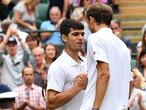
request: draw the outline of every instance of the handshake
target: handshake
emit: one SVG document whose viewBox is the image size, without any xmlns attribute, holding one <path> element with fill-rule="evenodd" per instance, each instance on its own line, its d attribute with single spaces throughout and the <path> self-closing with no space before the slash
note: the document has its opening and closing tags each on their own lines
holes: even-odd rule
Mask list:
<svg viewBox="0 0 146 110">
<path fill-rule="evenodd" d="M 83 90 L 85 90 L 87 86 L 88 82 L 88 74 L 86 73 L 81 73 L 77 76 L 76 77 L 74 81 L 74 85 L 79 87 Z"/>
</svg>

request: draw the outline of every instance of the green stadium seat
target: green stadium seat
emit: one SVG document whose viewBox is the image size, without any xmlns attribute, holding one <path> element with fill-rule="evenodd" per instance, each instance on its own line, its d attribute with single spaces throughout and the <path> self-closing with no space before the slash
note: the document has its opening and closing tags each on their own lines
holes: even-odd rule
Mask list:
<svg viewBox="0 0 146 110">
<path fill-rule="evenodd" d="M 49 0 L 41 0 L 41 3 L 48 3 Z"/>
<path fill-rule="evenodd" d="M 43 21 L 47 20 L 48 16 L 48 4 L 44 3 L 40 3 L 37 7 L 36 12 L 36 24 L 38 28 L 39 30 L 40 28 L 40 26 Z"/>
</svg>

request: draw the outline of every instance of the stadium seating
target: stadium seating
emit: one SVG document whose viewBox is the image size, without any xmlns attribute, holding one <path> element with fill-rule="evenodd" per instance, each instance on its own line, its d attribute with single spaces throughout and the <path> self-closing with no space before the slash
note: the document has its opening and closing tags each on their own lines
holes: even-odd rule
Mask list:
<svg viewBox="0 0 146 110">
<path fill-rule="evenodd" d="M 40 29 L 40 26 L 43 21 L 47 20 L 48 16 L 47 18 L 48 8 L 48 4 L 44 3 L 40 3 L 37 8 L 36 11 L 36 24 L 38 29 Z"/>
</svg>

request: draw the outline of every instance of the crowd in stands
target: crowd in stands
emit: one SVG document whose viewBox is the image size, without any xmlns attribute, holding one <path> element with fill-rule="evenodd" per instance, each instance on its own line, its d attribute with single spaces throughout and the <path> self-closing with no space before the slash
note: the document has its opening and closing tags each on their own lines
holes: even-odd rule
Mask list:
<svg viewBox="0 0 146 110">
<path fill-rule="evenodd" d="M 17 110 L 21 110 L 25 108 L 28 110 L 34 109 L 45 110 L 46 106 L 42 94 L 42 88 L 46 86 L 48 70 L 52 62 L 56 60 L 62 51 L 64 44 L 59 31 L 60 30 L 60 26 L 64 19 L 72 18 L 73 19 L 81 22 L 84 26 L 84 45 L 82 49 L 79 54 L 86 57 L 86 53 L 88 37 L 91 33 L 84 17 L 86 9 L 90 4 L 97 2 L 101 2 L 107 4 L 111 6 L 115 14 L 119 12 L 118 0 L 48 0 L 48 9 L 46 15 L 47 15 L 47 19 L 41 22 L 40 26 L 39 28 L 36 21 L 37 5 L 41 4 L 41 0 L 0 0 L 0 62 L 0 84 L 5 84 L 11 89 L 18 93 L 19 95 L 16 99 L 16 106 Z M 142 41 L 138 43 L 137 47 L 135 47 L 137 50 L 137 54 L 136 59 L 131 59 L 131 72 L 133 76 L 133 86 L 132 93 L 130 97 L 129 104 L 130 110 L 146 110 L 146 28 L 143 31 L 143 37 Z M 126 45 L 131 53 L 133 53 L 132 46 L 132 42 L 124 36 L 122 36 L 122 29 L 121 24 L 119 20 L 113 20 L 110 26 L 114 34 L 122 40 Z"/>
</svg>

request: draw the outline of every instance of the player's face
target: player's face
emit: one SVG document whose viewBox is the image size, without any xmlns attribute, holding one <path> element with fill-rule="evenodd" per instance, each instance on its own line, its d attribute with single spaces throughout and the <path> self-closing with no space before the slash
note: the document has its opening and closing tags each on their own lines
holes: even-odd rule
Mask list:
<svg viewBox="0 0 146 110">
<path fill-rule="evenodd" d="M 69 32 L 68 36 L 65 36 L 63 40 L 64 41 L 67 48 L 71 50 L 77 51 L 81 49 L 83 47 L 84 39 L 84 30 L 75 29 L 77 30 L 71 29 L 70 34 Z"/>
</svg>

